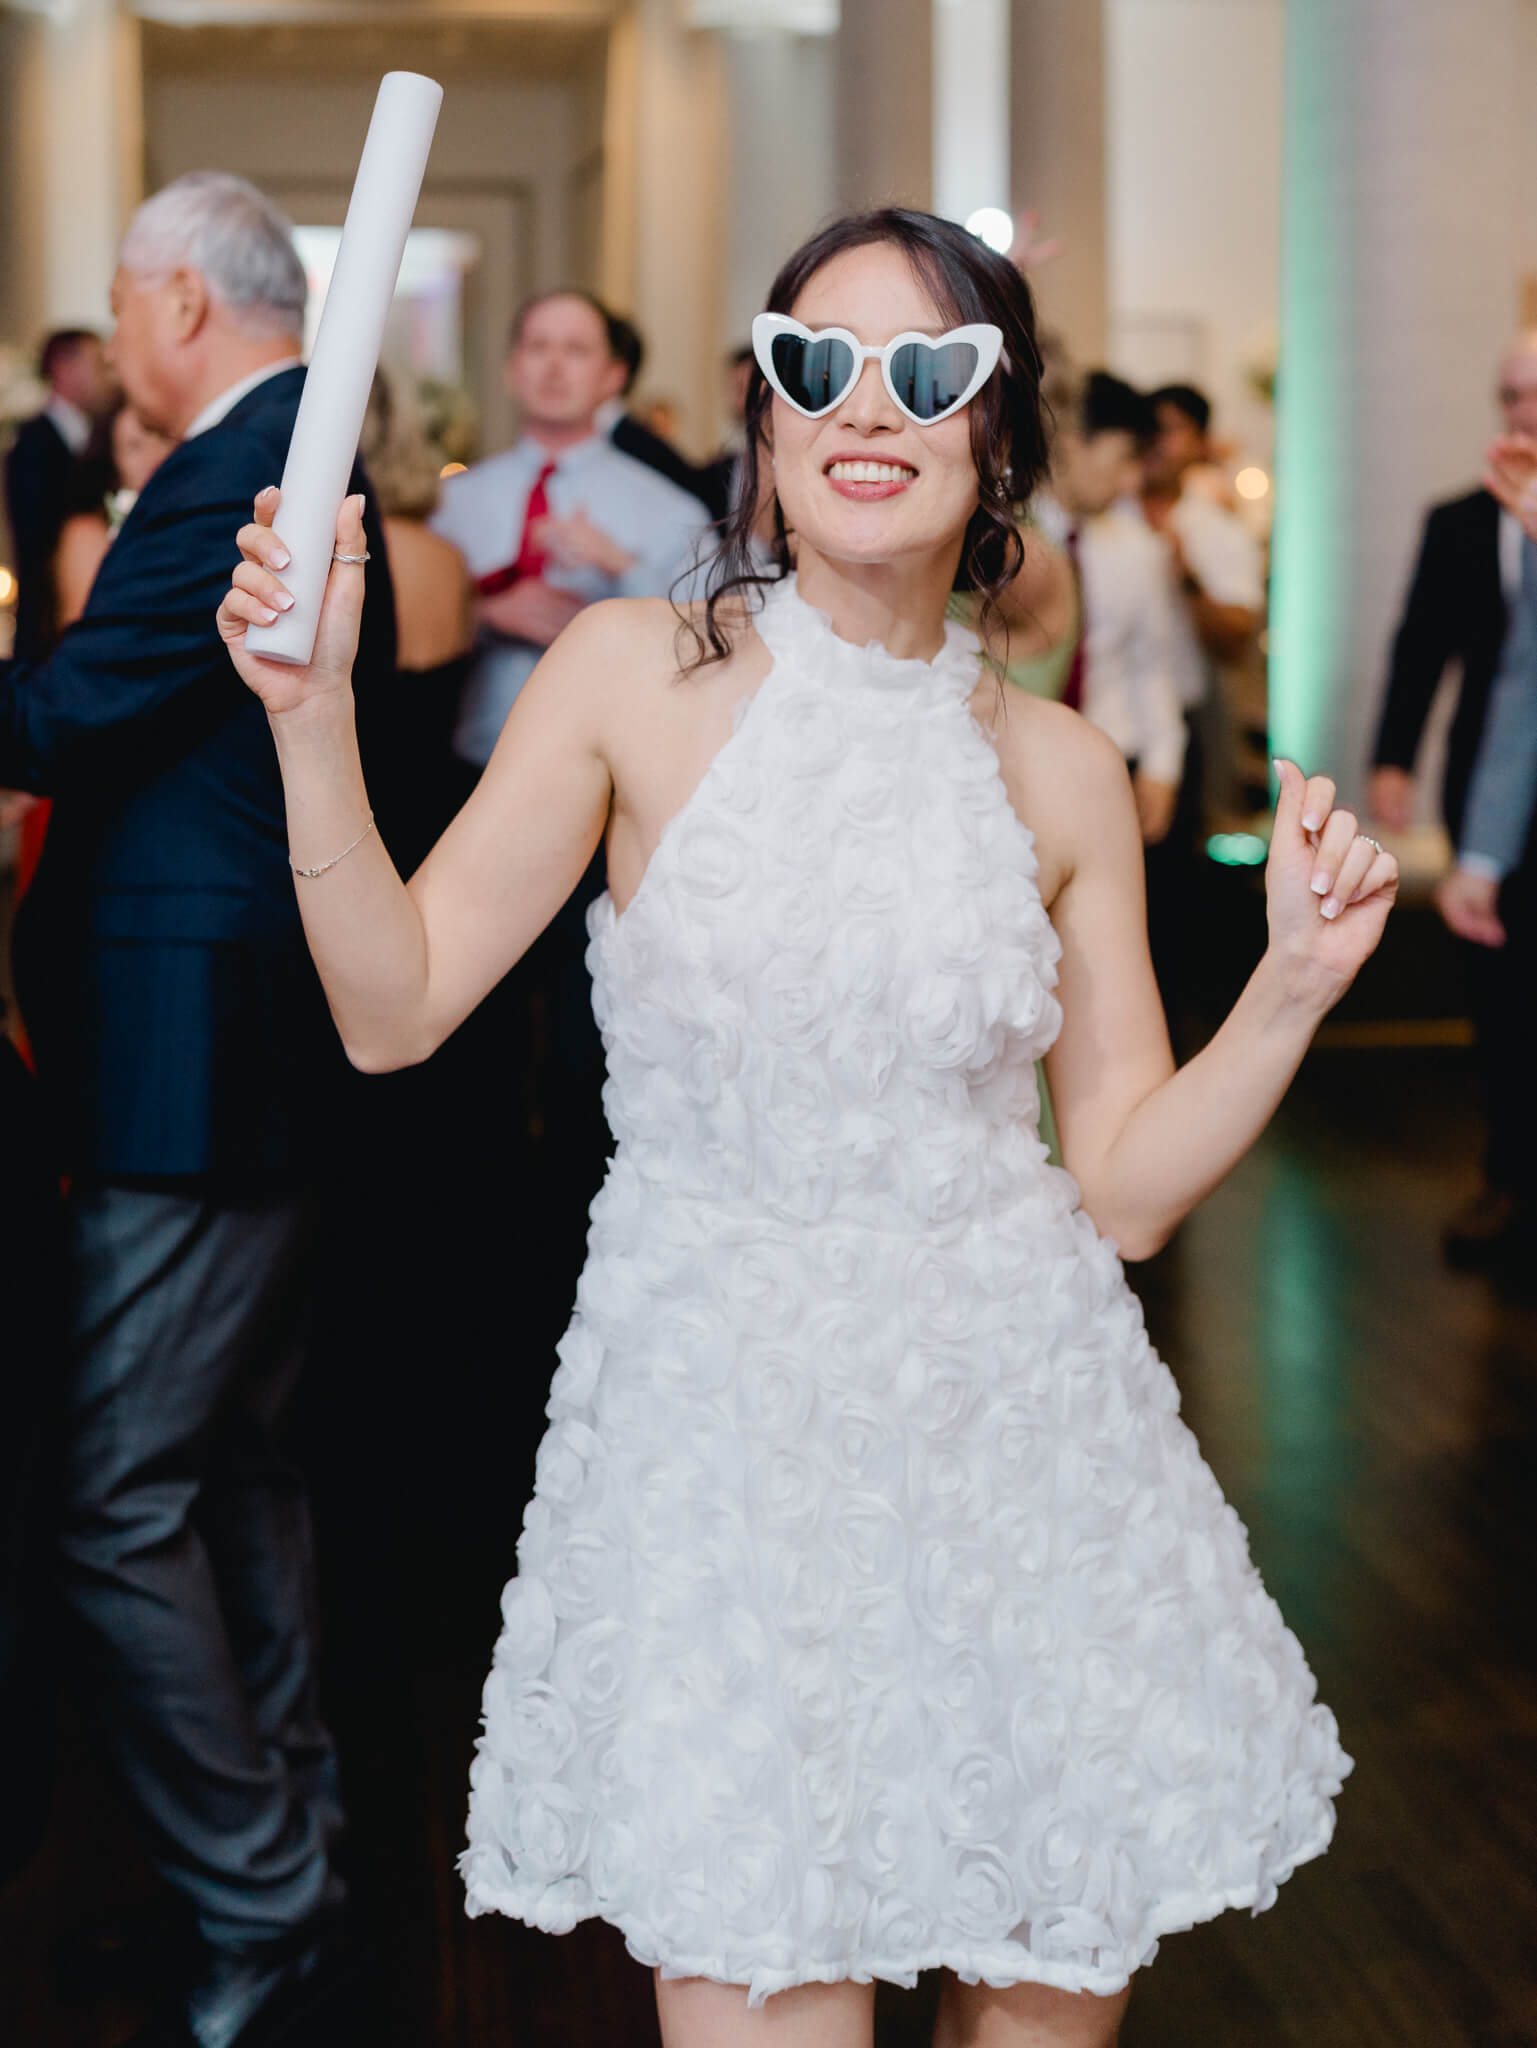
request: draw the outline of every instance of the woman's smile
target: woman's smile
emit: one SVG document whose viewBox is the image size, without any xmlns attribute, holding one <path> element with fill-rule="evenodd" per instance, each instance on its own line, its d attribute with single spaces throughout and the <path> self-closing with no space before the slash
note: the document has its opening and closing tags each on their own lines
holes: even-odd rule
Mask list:
<svg viewBox="0 0 1537 2048">
<path fill-rule="evenodd" d="M 916 481 L 918 472 L 910 465 L 897 461 L 863 458 L 836 458 L 825 466 L 824 473 L 834 490 L 844 497 L 861 501 L 872 501 L 900 495 Z"/>
</svg>

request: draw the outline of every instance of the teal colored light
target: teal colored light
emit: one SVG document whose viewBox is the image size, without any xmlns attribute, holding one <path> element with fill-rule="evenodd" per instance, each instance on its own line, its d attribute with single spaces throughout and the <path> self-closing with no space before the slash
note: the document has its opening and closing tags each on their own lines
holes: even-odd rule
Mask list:
<svg viewBox="0 0 1537 2048">
<path fill-rule="evenodd" d="M 1219 833 L 1210 836 L 1206 843 L 1206 855 L 1216 863 L 1229 866 L 1258 866 L 1264 863 L 1268 855 L 1268 843 L 1257 834 L 1241 833 Z"/>
<path fill-rule="evenodd" d="M 1354 9 L 1335 0 L 1288 0 L 1286 21 L 1280 348 L 1277 385 L 1276 516 L 1273 540 L 1269 649 L 1269 715 L 1271 752 L 1294 760 L 1309 774 L 1323 766 L 1332 724 L 1330 713 L 1348 682 L 1348 583 L 1355 504 L 1345 394 L 1353 352 L 1351 156 Z"/>
</svg>

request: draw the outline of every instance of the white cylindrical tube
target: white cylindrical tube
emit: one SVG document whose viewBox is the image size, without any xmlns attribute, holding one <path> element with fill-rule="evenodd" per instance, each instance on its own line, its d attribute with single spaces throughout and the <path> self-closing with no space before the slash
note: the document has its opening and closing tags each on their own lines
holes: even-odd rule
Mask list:
<svg viewBox="0 0 1537 2048">
<path fill-rule="evenodd" d="M 295 604 L 270 627 L 250 626 L 246 645 L 267 658 L 302 665 L 310 660 L 333 551 L 336 519 L 350 477 L 388 314 L 443 95 L 440 84 L 416 73 L 392 72 L 383 77 L 367 134 L 284 468 L 276 526 L 293 559 L 283 576 Z"/>
</svg>

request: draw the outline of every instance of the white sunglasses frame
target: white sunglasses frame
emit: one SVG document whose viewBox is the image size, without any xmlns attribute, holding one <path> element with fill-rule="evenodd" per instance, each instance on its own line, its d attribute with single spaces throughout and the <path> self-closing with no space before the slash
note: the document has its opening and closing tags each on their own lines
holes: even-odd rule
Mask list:
<svg viewBox="0 0 1537 2048">
<path fill-rule="evenodd" d="M 878 359 L 886 392 L 905 418 L 922 427 L 936 425 L 968 405 L 995 370 L 1002 356 L 1003 331 L 990 323 L 963 325 L 938 336 L 909 330 L 898 334 L 882 347 L 863 345 L 851 331 L 838 326 L 813 330 L 787 315 L 763 312 L 754 317 L 751 333 L 754 355 L 761 373 L 775 394 L 805 419 L 823 419 L 845 401 L 857 387 L 867 360 Z M 898 395 L 891 378 L 890 361 L 896 350 L 913 342 L 935 350 L 951 343 L 968 343 L 978 350 L 978 365 L 964 393 L 942 411 L 927 419 L 913 412 Z M 786 333 L 811 341 L 839 339 L 852 350 L 855 371 L 846 388 L 821 410 L 809 410 L 788 393 L 773 366 L 772 341 Z"/>
</svg>

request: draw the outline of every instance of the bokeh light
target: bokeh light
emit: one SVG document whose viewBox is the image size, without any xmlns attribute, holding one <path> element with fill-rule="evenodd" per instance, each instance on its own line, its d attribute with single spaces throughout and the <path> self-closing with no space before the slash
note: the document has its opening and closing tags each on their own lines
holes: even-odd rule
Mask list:
<svg viewBox="0 0 1537 2048">
<path fill-rule="evenodd" d="M 970 214 L 965 221 L 966 229 L 998 253 L 1007 253 L 1013 244 L 1015 232 L 1012 216 L 1004 209 L 996 207 L 983 207 Z"/>
<path fill-rule="evenodd" d="M 1218 864 L 1229 866 L 1260 866 L 1268 857 L 1268 845 L 1265 839 L 1256 834 L 1245 832 L 1214 833 L 1206 842 L 1207 856 Z"/>
</svg>

